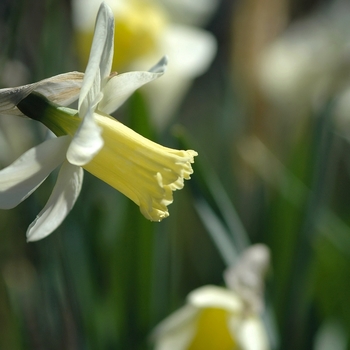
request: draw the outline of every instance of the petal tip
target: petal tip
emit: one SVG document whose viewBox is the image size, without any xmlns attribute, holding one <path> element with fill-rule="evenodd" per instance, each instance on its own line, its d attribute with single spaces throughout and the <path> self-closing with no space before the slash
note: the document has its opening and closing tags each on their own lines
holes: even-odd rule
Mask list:
<svg viewBox="0 0 350 350">
<path fill-rule="evenodd" d="M 150 69 L 149 68 L 149 72 L 156 73 L 164 74 L 166 70 L 168 63 L 168 56 L 166 55 L 162 57 L 159 62 Z"/>
</svg>

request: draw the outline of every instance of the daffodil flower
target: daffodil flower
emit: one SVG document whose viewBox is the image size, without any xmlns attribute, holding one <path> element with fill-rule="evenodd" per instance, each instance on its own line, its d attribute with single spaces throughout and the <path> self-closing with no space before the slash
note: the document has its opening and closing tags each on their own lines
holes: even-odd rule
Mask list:
<svg viewBox="0 0 350 350">
<path fill-rule="evenodd" d="M 189 293 L 186 304 L 160 323 L 155 329 L 152 335 L 156 350 L 197 350 L 209 349 L 222 350 L 226 349 L 239 350 L 269 350 L 269 342 L 265 327 L 260 317 L 262 302 L 262 296 L 261 292 L 263 275 L 265 274 L 269 260 L 269 252 L 266 246 L 259 244 L 248 248 L 238 260 L 237 264 L 225 271 L 225 280 L 229 288 L 219 287 L 211 285 L 203 286 Z"/>
<path fill-rule="evenodd" d="M 153 339 L 156 345 L 154 349 L 159 350 L 173 349 L 171 350 L 196 350 L 209 349 L 222 350 L 226 349 L 249 350 L 265 350 L 269 349 L 266 333 L 261 320 L 258 315 L 246 312 L 245 305 L 240 297 L 232 291 L 222 287 L 207 285 L 193 291 L 188 295 L 186 305 L 179 309 L 158 325 L 153 334 Z"/>
<path fill-rule="evenodd" d="M 192 171 L 191 163 L 197 153 L 193 151 L 178 151 L 161 146 L 142 137 L 108 115 L 115 110 L 139 87 L 159 77 L 164 73 L 166 62 L 165 57 L 148 72 L 133 72 L 121 74 L 111 74 L 111 65 L 113 56 L 114 19 L 110 8 L 102 2 L 97 16 L 94 36 L 89 60 L 79 94 L 78 111 L 56 105 L 52 102 L 71 101 L 75 94 L 76 81 L 66 81 L 67 90 L 60 90 L 62 84 L 52 86 L 52 81 L 40 82 L 30 86 L 0 91 L 0 112 L 25 115 L 46 125 L 57 137 L 48 140 L 26 152 L 12 164 L 0 172 L 0 208 L 8 209 L 17 205 L 35 191 L 51 172 L 60 165 L 60 169 L 56 183 L 47 203 L 27 231 L 27 240 L 34 241 L 46 237 L 60 225 L 74 205 L 80 192 L 83 179 L 83 168 L 120 191 L 140 206 L 141 212 L 150 220 L 159 221 L 169 215 L 167 207 L 172 201 L 172 191 L 183 187 L 183 179 L 188 179 Z"/>
</svg>

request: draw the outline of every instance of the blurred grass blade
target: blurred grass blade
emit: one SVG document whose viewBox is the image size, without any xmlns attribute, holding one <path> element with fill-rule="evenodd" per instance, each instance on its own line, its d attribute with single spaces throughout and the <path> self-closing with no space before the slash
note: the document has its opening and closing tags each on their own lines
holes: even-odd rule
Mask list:
<svg viewBox="0 0 350 350">
<path fill-rule="evenodd" d="M 211 237 L 218 249 L 221 255 L 227 266 L 232 266 L 236 261 L 237 256 L 237 252 L 232 242 L 229 238 L 230 234 L 215 213 L 211 208 L 204 198 L 197 197 L 194 201 L 195 206 L 196 210 L 200 217 L 203 223 Z"/>
<path fill-rule="evenodd" d="M 221 221 L 221 226 L 226 228 L 227 236 L 228 234 L 227 242 L 233 242 L 238 252 L 243 251 L 250 243 L 248 235 L 230 199 L 219 179 L 209 162 L 199 150 L 199 156 L 195 159 L 195 163 L 193 165 L 194 173 L 190 182 L 189 185 L 196 199 L 199 199 L 200 202 L 204 200 L 211 209 L 216 218 Z M 198 151 L 198 147 L 193 144 L 182 127 L 177 126 L 174 130 L 174 134 L 180 144 L 181 148 L 188 149 L 194 149 Z"/>
</svg>

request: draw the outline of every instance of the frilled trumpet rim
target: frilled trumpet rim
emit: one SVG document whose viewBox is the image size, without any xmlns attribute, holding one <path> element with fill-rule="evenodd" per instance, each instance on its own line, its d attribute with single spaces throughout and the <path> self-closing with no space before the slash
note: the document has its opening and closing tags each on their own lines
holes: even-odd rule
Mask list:
<svg viewBox="0 0 350 350">
<path fill-rule="evenodd" d="M 128 197 L 139 206 L 142 214 L 151 221 L 159 221 L 169 216 L 167 207 L 173 200 L 173 191 L 183 188 L 185 179 L 189 179 L 193 171 L 191 164 L 198 153 L 192 150 L 176 150 L 162 146 L 145 138 L 108 115 L 95 112 L 94 117 L 96 122 L 102 129 L 102 136 L 105 143 L 100 152 L 83 168 L 92 174 L 113 187 Z"/>
</svg>

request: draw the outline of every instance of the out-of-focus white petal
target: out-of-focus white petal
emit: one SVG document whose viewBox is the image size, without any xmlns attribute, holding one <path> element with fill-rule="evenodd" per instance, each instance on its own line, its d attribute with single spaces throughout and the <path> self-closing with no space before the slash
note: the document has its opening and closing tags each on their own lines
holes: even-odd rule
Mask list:
<svg viewBox="0 0 350 350">
<path fill-rule="evenodd" d="M 67 153 L 67 159 L 72 165 L 82 166 L 90 162 L 93 158 L 100 150 L 103 147 L 104 143 L 102 136 L 102 129 L 95 123 L 94 117 L 93 108 L 89 108 L 87 112 L 79 127 L 74 136 L 68 148 Z"/>
<path fill-rule="evenodd" d="M 151 115 L 154 120 L 156 126 L 161 130 L 166 125 L 190 87 L 193 79 L 199 76 L 205 72 L 213 60 L 217 49 L 217 45 L 215 37 L 207 31 L 182 25 L 171 25 L 164 32 L 161 39 L 159 51 L 166 52 L 169 59 L 169 63 L 166 73 L 163 78 L 156 81 L 143 91 L 148 98 L 150 102 Z M 132 67 L 141 67 L 141 69 L 150 64 L 150 60 L 155 56 L 147 58 L 147 64 L 145 59 L 136 61 L 132 65 Z"/>
<path fill-rule="evenodd" d="M 47 203 L 44 208 L 39 214 L 33 223 L 29 227 L 27 231 L 27 241 L 35 241 L 44 238 L 55 230 L 62 222 L 66 217 L 74 205 L 79 195 L 83 180 L 83 168 L 72 165 L 65 161 L 62 165 L 54 188 Z"/>
<path fill-rule="evenodd" d="M 244 306 L 240 298 L 236 294 L 229 290 L 216 286 L 208 285 L 199 288 L 191 292 L 188 296 L 188 303 L 196 307 L 201 308 L 221 308 L 233 313 L 238 313 L 243 312 Z"/>
<path fill-rule="evenodd" d="M 182 23 L 199 26 L 204 24 L 217 8 L 219 1 L 217 0 L 195 0 L 197 1 L 189 0 L 159 0 L 168 10 L 169 15 L 176 21 Z"/>
<path fill-rule="evenodd" d="M 36 84 L 28 84 L 30 85 L 19 86 L 21 87 L 10 88 L 0 89 L 0 114 L 9 114 L 24 115 L 15 107 L 19 102 L 33 91 L 35 90 Z"/>
<path fill-rule="evenodd" d="M 262 323 L 261 319 L 255 315 L 247 316 L 243 321 L 232 316 L 228 321 L 228 326 L 231 333 L 233 337 L 237 339 L 241 349 L 244 350 L 266 350 L 270 349 L 269 343 L 266 332 Z"/>
<path fill-rule="evenodd" d="M 111 70 L 113 54 L 114 36 L 114 17 L 110 8 L 104 3 L 102 3 L 97 16 L 93 40 L 89 58 L 79 99 L 79 115 L 83 118 L 87 112 L 88 108 L 96 104 L 101 97 L 100 94 L 102 88 L 106 82 Z"/>
<path fill-rule="evenodd" d="M 178 350 L 187 349 L 190 342 L 194 337 L 197 325 L 195 321 L 198 314 L 198 309 L 190 305 L 186 305 L 181 308 L 172 314 L 163 321 L 157 326 L 152 334 L 152 339 L 155 343 L 155 350 L 161 350 L 174 349 Z"/>
<path fill-rule="evenodd" d="M 82 83 L 84 74 L 77 72 L 71 72 L 63 74 L 57 75 L 40 81 L 35 83 L 18 87 L 1 89 L 0 92 L 0 113 L 12 115 L 23 116 L 22 112 L 19 111 L 16 106 L 20 101 L 34 91 L 41 93 L 51 101 L 58 104 L 67 105 L 75 101 L 78 97 Z"/>
<path fill-rule="evenodd" d="M 103 97 L 101 101 L 98 106 L 98 110 L 107 114 L 111 113 L 121 106 L 130 95 L 136 90 L 142 86 L 162 76 L 165 70 L 167 63 L 167 58 L 165 57 L 160 60 L 158 64 L 151 68 L 151 71 L 139 71 L 124 73 L 113 77 L 108 81 L 103 90 Z"/>
<path fill-rule="evenodd" d="M 13 208 L 26 198 L 42 183 L 51 172 L 65 160 L 65 153 L 70 140 L 69 135 L 57 138 L 48 140 L 37 146 L 29 150 L 8 167 L 0 171 L 0 209 L 7 209 Z"/>
<path fill-rule="evenodd" d="M 167 53 L 170 59 L 169 70 L 176 69 L 182 76 L 186 76 L 190 78 L 196 77 L 202 74 L 207 70 L 213 59 L 216 53 L 217 47 L 217 43 L 215 37 L 207 31 L 200 29 L 182 25 L 170 25 L 164 33 L 162 39 L 162 50 Z"/>
<path fill-rule="evenodd" d="M 224 275 L 224 279 L 227 286 L 233 291 L 239 295 L 242 300 L 244 300 L 248 308 L 258 314 L 262 312 L 264 304 L 263 300 L 264 288 L 264 278 L 268 269 L 270 260 L 270 252 L 268 247 L 263 244 L 254 244 L 247 248 L 240 256 L 237 262 L 232 266 L 225 270 Z"/>
</svg>

